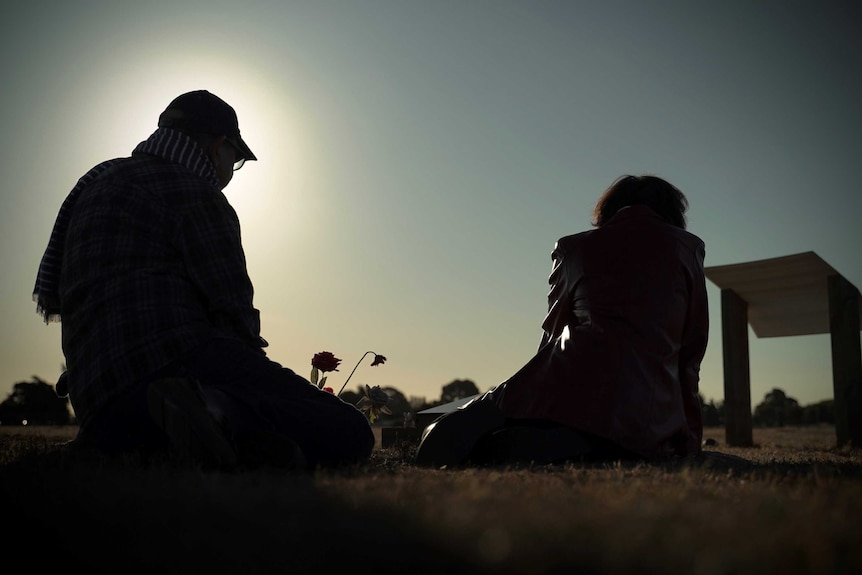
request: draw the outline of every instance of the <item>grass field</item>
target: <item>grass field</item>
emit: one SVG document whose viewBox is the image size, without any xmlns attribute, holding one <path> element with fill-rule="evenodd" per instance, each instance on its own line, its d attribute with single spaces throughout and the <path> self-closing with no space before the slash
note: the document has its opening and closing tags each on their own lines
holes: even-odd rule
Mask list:
<svg viewBox="0 0 862 575">
<path fill-rule="evenodd" d="M 755 429 L 753 448 L 726 448 L 723 429 L 706 429 L 705 436 L 718 440 L 711 457 L 652 464 L 633 462 L 584 463 L 516 469 L 425 469 L 412 466 L 413 445 L 377 450 L 369 463 L 344 470 L 299 474 L 271 471 L 221 473 L 182 469 L 167 465 L 145 466 L 131 459 L 118 462 L 73 458 L 59 446 L 74 434 L 74 428 L 0 428 L 0 506 L 6 535 L 1 537 L 5 573 L 81 568 L 87 573 L 314 573 L 335 570 L 360 573 L 591 574 L 862 574 L 862 451 L 835 447 L 835 429 L 828 427 Z"/>
</svg>

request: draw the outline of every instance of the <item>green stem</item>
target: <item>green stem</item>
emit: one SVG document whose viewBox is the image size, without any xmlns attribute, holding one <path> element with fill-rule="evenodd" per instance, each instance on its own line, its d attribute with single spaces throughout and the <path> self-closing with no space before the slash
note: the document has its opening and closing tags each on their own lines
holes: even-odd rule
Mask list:
<svg viewBox="0 0 862 575">
<path fill-rule="evenodd" d="M 372 351 L 366 351 L 362 356 L 353 369 L 339 391 L 337 395 L 339 397 L 347 384 L 363 359 L 369 354 L 376 354 Z"/>
</svg>

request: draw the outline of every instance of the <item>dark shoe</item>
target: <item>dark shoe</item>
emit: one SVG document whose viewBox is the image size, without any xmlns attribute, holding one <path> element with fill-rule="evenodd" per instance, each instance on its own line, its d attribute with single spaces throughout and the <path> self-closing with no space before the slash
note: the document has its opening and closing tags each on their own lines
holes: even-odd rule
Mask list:
<svg viewBox="0 0 862 575">
<path fill-rule="evenodd" d="M 481 464 L 507 464 L 511 465 L 528 464 L 544 465 L 585 458 L 592 453 L 592 446 L 585 436 L 573 429 L 559 425 L 527 424 L 508 426 L 494 432 L 480 442 L 476 447 L 471 457 L 471 462 Z"/>
<path fill-rule="evenodd" d="M 148 405 L 150 414 L 157 426 L 167 435 L 173 456 L 184 464 L 223 469 L 234 469 L 238 463 L 238 457 L 227 431 L 208 408 L 202 392 L 196 381 L 183 378 L 167 378 L 154 381 L 148 387 Z"/>
<path fill-rule="evenodd" d="M 415 459 L 416 464 L 422 466 L 451 466 L 465 463 L 477 442 L 483 437 L 501 427 L 506 422 L 503 413 L 492 399 L 480 396 L 461 407 L 436 419 L 423 432 Z"/>
</svg>

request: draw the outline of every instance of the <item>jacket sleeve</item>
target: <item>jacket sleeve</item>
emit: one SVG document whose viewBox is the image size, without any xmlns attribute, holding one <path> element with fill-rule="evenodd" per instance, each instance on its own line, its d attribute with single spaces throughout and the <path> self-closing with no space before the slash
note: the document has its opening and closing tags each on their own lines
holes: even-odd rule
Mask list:
<svg viewBox="0 0 862 575">
<path fill-rule="evenodd" d="M 246 261 L 241 241 L 240 226 L 236 213 L 220 193 L 213 201 L 202 203 L 196 213 L 191 217 L 184 218 L 180 231 L 180 243 L 187 271 L 198 290 L 205 306 L 208 319 L 216 330 L 223 332 L 226 336 L 238 338 L 261 351 L 268 344 L 260 336 L 260 322 L 259 311 L 253 307 L 253 285 L 247 273 Z"/>
<path fill-rule="evenodd" d="M 702 411 L 698 394 L 700 367 L 707 348 L 709 324 L 708 302 L 704 269 L 705 247 L 701 242 L 692 255 L 690 268 L 690 296 L 684 332 L 679 355 L 679 368 L 683 405 L 689 430 L 689 437 L 684 450 L 688 454 L 700 452 L 703 432 Z"/>
<path fill-rule="evenodd" d="M 566 272 L 565 259 L 565 250 L 560 241 L 557 241 L 551 255 L 552 262 L 552 268 L 548 281 L 550 287 L 547 298 L 548 310 L 542 325 L 543 333 L 539 349 L 560 336 L 570 320 L 572 301 L 570 281 Z"/>
</svg>

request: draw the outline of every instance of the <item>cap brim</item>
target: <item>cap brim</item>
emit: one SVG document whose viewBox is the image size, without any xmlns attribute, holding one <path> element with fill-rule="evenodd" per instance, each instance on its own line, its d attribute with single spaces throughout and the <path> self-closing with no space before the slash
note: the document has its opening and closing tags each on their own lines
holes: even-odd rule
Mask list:
<svg viewBox="0 0 862 575">
<path fill-rule="evenodd" d="M 249 161 L 256 161 L 257 158 L 244 141 L 239 135 L 236 136 L 227 136 L 228 141 L 238 149 L 242 154 L 244 160 Z"/>
</svg>

